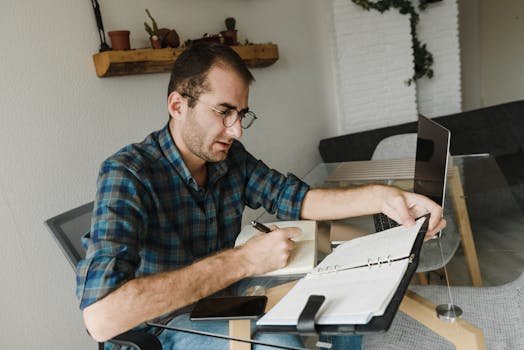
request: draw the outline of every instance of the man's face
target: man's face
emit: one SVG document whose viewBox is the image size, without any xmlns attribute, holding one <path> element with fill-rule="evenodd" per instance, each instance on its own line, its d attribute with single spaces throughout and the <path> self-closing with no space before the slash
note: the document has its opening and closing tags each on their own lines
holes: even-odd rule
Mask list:
<svg viewBox="0 0 524 350">
<path fill-rule="evenodd" d="M 200 95 L 194 107 L 189 109 L 182 134 L 182 138 L 189 151 L 200 159 L 209 162 L 217 162 L 225 159 L 234 139 L 242 137 L 242 130 L 239 119 L 230 127 L 226 128 L 219 113 L 213 109 L 224 111 L 229 108 L 233 108 L 238 111 L 247 108 L 249 89 L 238 75 L 226 67 L 216 66 L 209 71 L 207 79 L 211 90 Z"/>
</svg>

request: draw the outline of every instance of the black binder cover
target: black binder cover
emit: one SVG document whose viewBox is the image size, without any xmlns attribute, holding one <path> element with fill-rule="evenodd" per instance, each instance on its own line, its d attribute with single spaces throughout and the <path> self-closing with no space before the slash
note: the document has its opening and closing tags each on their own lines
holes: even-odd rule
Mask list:
<svg viewBox="0 0 524 350">
<path fill-rule="evenodd" d="M 328 335 L 359 334 L 369 332 L 387 331 L 391 325 L 393 319 L 397 312 L 401 302 L 406 292 L 410 282 L 418 266 L 420 253 L 429 222 L 429 214 L 427 214 L 426 219 L 421 228 L 413 245 L 411 253 L 414 259 L 408 265 L 406 272 L 383 315 L 379 316 L 374 316 L 367 324 L 345 325 L 315 325 L 316 332 Z M 276 332 L 299 333 L 296 326 L 257 326 L 257 330 L 268 332 Z"/>
</svg>

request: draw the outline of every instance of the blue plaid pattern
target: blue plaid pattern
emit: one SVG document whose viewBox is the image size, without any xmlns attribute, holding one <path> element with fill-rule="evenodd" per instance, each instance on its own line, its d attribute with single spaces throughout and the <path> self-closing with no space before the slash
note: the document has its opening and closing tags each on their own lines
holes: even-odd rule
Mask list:
<svg viewBox="0 0 524 350">
<path fill-rule="evenodd" d="M 246 205 L 255 209 L 261 206 L 281 219 L 290 220 L 299 219 L 302 201 L 309 187 L 292 174 L 285 176 L 269 168 L 246 151 L 240 142 L 235 141 L 226 160 L 208 164 L 208 182 L 205 188 L 200 188 L 190 174 L 177 149 L 167 127 L 151 134 L 141 143 L 129 145 L 102 163 L 97 184 L 97 193 L 94 207 L 91 230 L 82 240 L 86 253 L 86 258 L 78 263 L 77 294 L 82 309 L 95 302 L 131 279 L 184 266 L 217 251 L 232 247 L 241 228 L 242 213 Z"/>
</svg>

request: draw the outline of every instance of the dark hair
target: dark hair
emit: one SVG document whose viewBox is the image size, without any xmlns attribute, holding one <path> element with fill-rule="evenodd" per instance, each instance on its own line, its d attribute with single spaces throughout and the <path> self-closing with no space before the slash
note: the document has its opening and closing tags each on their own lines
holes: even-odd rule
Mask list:
<svg viewBox="0 0 524 350">
<path fill-rule="evenodd" d="M 194 107 L 196 101 L 201 94 L 209 90 L 207 82 L 207 76 L 210 69 L 217 64 L 223 64 L 229 67 L 238 74 L 246 85 L 250 85 L 255 79 L 240 56 L 229 46 L 217 43 L 203 41 L 190 46 L 178 57 L 174 63 L 168 88 L 168 96 L 174 91 L 191 96 L 188 103 L 189 107 Z"/>
</svg>

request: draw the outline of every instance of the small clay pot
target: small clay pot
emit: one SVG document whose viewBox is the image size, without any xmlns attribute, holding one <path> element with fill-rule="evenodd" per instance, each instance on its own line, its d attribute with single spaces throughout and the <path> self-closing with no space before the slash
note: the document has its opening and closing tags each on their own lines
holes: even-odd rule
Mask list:
<svg viewBox="0 0 524 350">
<path fill-rule="evenodd" d="M 238 44 L 237 39 L 237 30 L 228 30 L 224 31 L 219 32 L 222 36 L 224 44 L 229 45 L 236 45 Z"/>
<path fill-rule="evenodd" d="M 115 31 L 109 31 L 108 34 L 110 38 L 113 50 L 130 50 L 130 31 L 126 30 L 119 30 Z"/>
<path fill-rule="evenodd" d="M 151 47 L 154 49 L 160 49 L 162 48 L 162 44 L 158 37 L 158 36 L 155 35 L 151 37 L 150 38 Z"/>
</svg>

